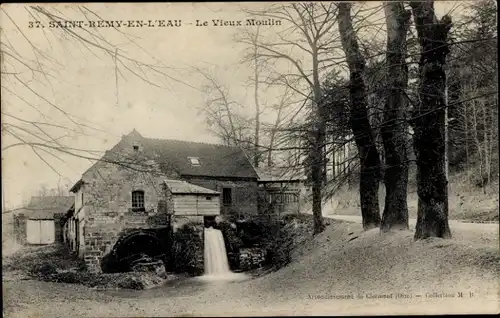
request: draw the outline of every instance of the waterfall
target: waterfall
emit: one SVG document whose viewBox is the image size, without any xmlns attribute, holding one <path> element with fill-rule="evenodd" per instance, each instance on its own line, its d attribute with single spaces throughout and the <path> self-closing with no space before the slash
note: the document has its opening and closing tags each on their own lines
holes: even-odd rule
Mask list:
<svg viewBox="0 0 500 318">
<path fill-rule="evenodd" d="M 234 273 L 230 270 L 226 251 L 224 238 L 222 232 L 219 230 L 211 228 L 205 228 L 204 235 L 204 261 L 205 273 L 201 278 L 212 280 L 225 280 L 242 279 L 246 278 L 246 275 Z"/>
<path fill-rule="evenodd" d="M 227 254 L 225 246 L 225 242 L 221 231 L 211 227 L 205 229 L 204 249 L 205 271 L 205 275 L 216 276 L 224 276 L 231 273 L 228 262 Z"/>
</svg>

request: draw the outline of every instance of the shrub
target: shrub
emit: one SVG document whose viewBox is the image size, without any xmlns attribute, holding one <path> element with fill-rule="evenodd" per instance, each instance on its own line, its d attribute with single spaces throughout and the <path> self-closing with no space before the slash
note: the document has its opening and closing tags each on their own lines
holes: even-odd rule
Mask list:
<svg viewBox="0 0 500 318">
<path fill-rule="evenodd" d="M 77 271 L 73 271 L 63 271 L 58 273 L 54 275 L 51 281 L 62 283 L 75 284 L 80 284 L 90 286 L 92 287 L 97 285 L 97 283 L 93 284 L 96 280 L 99 274 L 94 274 L 87 272 Z"/>
<path fill-rule="evenodd" d="M 242 242 L 242 247 L 253 247 L 262 245 L 262 243 L 268 240 L 267 238 L 273 230 L 272 226 L 272 222 L 264 221 L 257 219 L 251 219 L 243 221 L 237 223 L 238 235 Z"/>
<path fill-rule="evenodd" d="M 198 274 L 200 270 L 197 266 L 197 253 L 202 248 L 203 244 L 202 240 L 196 228 L 190 224 L 186 224 L 177 230 L 172 236 L 172 269 L 176 272 L 194 274 Z"/>
<path fill-rule="evenodd" d="M 115 288 L 141 290 L 144 289 L 149 285 L 158 285 L 163 280 L 159 277 L 157 277 L 153 274 L 149 274 L 143 273 L 139 274 L 135 273 L 120 273 L 106 274 L 72 271 L 63 271 L 52 276 L 49 280 L 53 282 L 84 285 L 90 287 Z"/>
<path fill-rule="evenodd" d="M 220 221 L 216 227 L 222 232 L 224 239 L 225 243 L 226 251 L 228 255 L 228 259 L 229 265 L 231 270 L 235 270 L 239 269 L 239 250 L 243 245 L 242 241 L 238 235 L 237 229 L 235 224 L 227 221 Z"/>
<path fill-rule="evenodd" d="M 273 219 L 263 220 L 253 220 L 238 224 L 241 228 L 240 234 L 245 247 L 249 242 L 254 246 L 262 246 L 266 251 L 266 265 L 278 269 L 289 264 L 292 259 L 292 253 L 299 242 L 303 239 L 308 236 L 312 221 L 311 216 L 295 215 L 285 215 L 285 216 Z"/>
<path fill-rule="evenodd" d="M 237 229 L 233 223 L 226 221 L 222 221 L 217 224 L 217 229 L 219 229 L 222 233 L 224 237 L 225 243 L 226 248 L 227 252 L 236 252 L 242 245 L 242 241 L 238 235 Z"/>
<path fill-rule="evenodd" d="M 292 226 L 277 223 L 277 229 L 274 230 L 273 234 L 266 243 L 267 261 L 269 265 L 276 268 L 280 268 L 287 265 L 291 262 L 291 254 L 293 250 L 296 236 Z"/>
<path fill-rule="evenodd" d="M 43 280 L 46 280 L 57 274 L 57 269 L 55 265 L 51 263 L 47 262 L 43 262 L 43 263 L 33 265 L 30 270 L 29 273 L 33 276 L 37 277 Z"/>
<path fill-rule="evenodd" d="M 141 290 L 145 288 L 145 283 L 142 281 L 134 277 L 128 277 L 124 276 L 126 277 L 120 277 L 117 281 L 117 287 L 125 289 L 130 289 Z"/>
<path fill-rule="evenodd" d="M 86 272 L 88 269 L 87 265 L 84 261 L 80 261 L 82 262 L 79 262 L 77 266 L 77 270 L 81 272 Z"/>
</svg>

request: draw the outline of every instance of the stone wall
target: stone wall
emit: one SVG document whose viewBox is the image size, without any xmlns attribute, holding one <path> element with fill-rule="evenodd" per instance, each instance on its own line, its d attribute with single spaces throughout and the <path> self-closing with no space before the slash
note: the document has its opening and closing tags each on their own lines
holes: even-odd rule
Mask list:
<svg viewBox="0 0 500 318">
<path fill-rule="evenodd" d="M 220 192 L 221 193 L 220 198 L 221 214 L 226 215 L 232 212 L 234 213 L 244 215 L 255 215 L 258 213 L 257 204 L 257 198 L 258 190 L 257 181 L 230 180 L 230 178 L 224 179 L 203 178 L 189 177 L 182 177 L 182 179 L 193 184 Z M 224 205 L 222 192 L 224 187 L 232 188 L 232 204 L 229 206 Z"/>
<path fill-rule="evenodd" d="M 132 230 L 141 229 L 160 229 L 168 226 L 168 216 L 151 213 L 150 215 L 136 215 L 111 212 L 93 216 L 87 219 L 87 225 L 85 228 L 85 254 L 84 258 L 88 268 L 91 271 L 97 272 L 101 271 L 101 261 L 102 257 L 110 252 L 119 238 L 127 234 Z"/>
<path fill-rule="evenodd" d="M 134 229 L 151 229 L 169 227 L 168 214 L 173 206 L 170 193 L 161 186 L 163 179 L 173 176 L 166 176 L 153 169 L 154 165 L 149 166 L 129 164 L 125 166 L 104 162 L 100 161 L 82 176 L 85 183 L 85 202 L 84 257 L 86 263 L 90 271 L 100 271 L 100 261 L 113 247 L 117 240 L 129 230 Z M 137 190 L 144 191 L 144 201 L 145 211 L 132 211 L 132 192 Z M 140 153 L 134 158 L 141 163 Z M 141 170 L 151 167 L 151 171 L 146 172 Z"/>
<path fill-rule="evenodd" d="M 243 271 L 247 271 L 253 269 L 260 268 L 264 265 L 266 258 L 266 254 L 264 249 L 260 248 L 242 248 L 239 252 L 239 269 Z"/>
</svg>

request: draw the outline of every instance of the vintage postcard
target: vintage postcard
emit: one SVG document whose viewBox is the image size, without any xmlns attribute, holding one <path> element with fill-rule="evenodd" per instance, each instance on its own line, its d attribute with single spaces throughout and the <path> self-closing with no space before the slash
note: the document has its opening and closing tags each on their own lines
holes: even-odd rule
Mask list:
<svg viewBox="0 0 500 318">
<path fill-rule="evenodd" d="M 232 316 L 474 314 L 499 314 L 499 236 L 498 89 L 496 0 L 472 1 L 392 1 L 145 3 L 7 3 L 0 5 L 1 67 L 2 230 L 3 313 L 5 317 L 138 317 Z"/>
</svg>

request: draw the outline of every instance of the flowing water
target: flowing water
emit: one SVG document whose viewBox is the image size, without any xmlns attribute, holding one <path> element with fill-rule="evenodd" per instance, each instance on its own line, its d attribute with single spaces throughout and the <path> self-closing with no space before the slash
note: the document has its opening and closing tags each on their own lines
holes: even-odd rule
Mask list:
<svg viewBox="0 0 500 318">
<path fill-rule="evenodd" d="M 230 269 L 223 235 L 221 230 L 211 228 L 205 228 L 204 243 L 204 258 L 205 274 L 199 278 L 209 280 L 238 280 L 248 278 L 243 274 L 233 273 Z"/>
<path fill-rule="evenodd" d="M 220 284 L 240 282 L 251 279 L 251 276 L 241 273 L 235 273 L 230 270 L 224 238 L 221 231 L 211 228 L 205 228 L 204 243 L 204 263 L 205 271 L 204 275 L 192 278 L 179 278 L 167 282 L 161 286 L 155 288 L 137 291 L 138 290 L 124 290 L 102 291 L 115 297 L 148 299 L 158 297 L 188 297 L 202 294 L 210 290 L 210 294 L 214 295 L 221 291 Z"/>
</svg>

